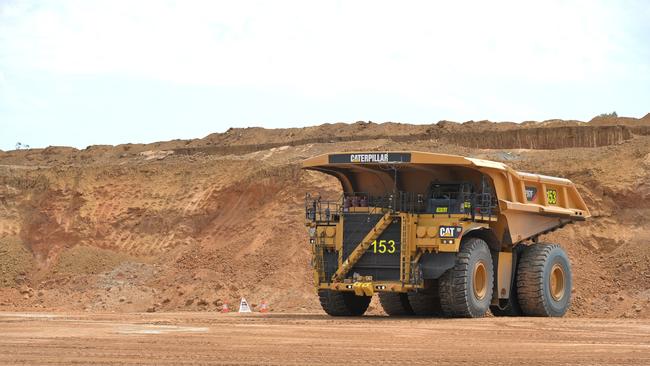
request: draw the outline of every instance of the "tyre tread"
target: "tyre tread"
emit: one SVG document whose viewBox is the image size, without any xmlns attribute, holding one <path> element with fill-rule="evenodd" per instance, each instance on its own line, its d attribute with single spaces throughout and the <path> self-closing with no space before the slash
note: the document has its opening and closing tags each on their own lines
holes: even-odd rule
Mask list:
<svg viewBox="0 0 650 366">
<path fill-rule="evenodd" d="M 406 293 L 397 293 L 385 292 L 379 294 L 379 299 L 382 306 L 387 315 L 392 316 L 406 316 L 415 314 L 410 304 L 408 296 Z"/>
<path fill-rule="evenodd" d="M 335 316 L 361 316 L 368 308 L 371 298 L 363 296 L 362 297 L 354 296 L 354 294 L 339 291 L 325 290 L 319 290 L 318 293 L 321 306 L 328 315 Z"/>
<path fill-rule="evenodd" d="M 546 300 L 544 292 L 544 283 L 545 279 L 544 272 L 544 268 L 552 251 L 557 248 L 562 249 L 558 244 L 546 243 L 537 243 L 528 247 L 523 251 L 519 267 L 517 273 L 517 287 L 519 304 L 524 314 L 531 316 L 550 316 L 552 312 L 550 305 Z"/>
<path fill-rule="evenodd" d="M 474 314 L 469 304 L 470 289 L 467 285 L 469 272 L 470 272 L 469 265 L 471 253 L 483 246 L 489 251 L 489 249 L 484 241 L 478 238 L 471 238 L 461 244 L 460 252 L 457 254 L 456 263 L 454 267 L 443 274 L 439 281 L 440 299 L 441 307 L 444 314 L 450 317 L 478 317 L 485 314 Z M 489 287 L 487 295 L 489 299 L 492 297 L 493 288 Z"/>
</svg>

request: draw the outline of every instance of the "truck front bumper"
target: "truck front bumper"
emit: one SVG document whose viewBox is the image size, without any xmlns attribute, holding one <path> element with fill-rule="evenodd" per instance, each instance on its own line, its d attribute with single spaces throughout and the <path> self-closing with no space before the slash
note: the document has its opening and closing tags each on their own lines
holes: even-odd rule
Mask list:
<svg viewBox="0 0 650 366">
<path fill-rule="evenodd" d="M 365 282 L 359 281 L 357 282 L 353 282 L 321 283 L 317 288 L 321 290 L 347 291 L 352 292 L 359 296 L 371 296 L 376 292 L 396 292 L 400 293 L 412 291 L 423 288 L 423 285 L 405 284 L 396 281 L 394 282 L 383 281 L 379 282 Z"/>
</svg>

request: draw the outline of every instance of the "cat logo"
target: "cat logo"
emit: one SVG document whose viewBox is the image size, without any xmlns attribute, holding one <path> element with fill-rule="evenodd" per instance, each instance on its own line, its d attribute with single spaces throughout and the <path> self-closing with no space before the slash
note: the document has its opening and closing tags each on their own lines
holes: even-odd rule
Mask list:
<svg viewBox="0 0 650 366">
<path fill-rule="evenodd" d="M 439 229 L 439 237 L 442 238 L 457 238 L 461 235 L 462 227 L 452 226 L 440 226 Z"/>
<path fill-rule="evenodd" d="M 535 201 L 537 197 L 537 188 L 532 186 L 526 186 L 525 188 L 525 192 L 527 200 L 528 201 Z"/>
</svg>

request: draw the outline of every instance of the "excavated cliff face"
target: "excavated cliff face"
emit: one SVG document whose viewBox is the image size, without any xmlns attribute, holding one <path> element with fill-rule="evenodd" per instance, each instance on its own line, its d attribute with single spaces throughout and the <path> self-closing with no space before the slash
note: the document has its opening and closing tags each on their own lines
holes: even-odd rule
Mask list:
<svg viewBox="0 0 650 366">
<path fill-rule="evenodd" d="M 540 122 L 531 121 L 519 124 L 509 122 L 471 121 L 463 123 L 444 121 L 430 125 L 411 125 L 399 123 L 390 123 L 378 124 L 370 122 L 357 122 L 353 124 L 330 124 L 299 129 L 295 128 L 288 129 L 266 130 L 259 128 L 231 129 L 224 133 L 210 135 L 204 139 L 208 145 L 179 148 L 176 152 L 186 154 L 202 153 L 241 154 L 284 146 L 297 146 L 320 143 L 332 143 L 352 141 L 368 141 L 385 139 L 397 142 L 409 142 L 435 140 L 471 148 L 545 149 L 556 149 L 580 147 L 596 147 L 619 144 L 632 138 L 633 135 L 650 135 L 650 117 L 647 115 L 641 119 L 622 117 L 598 117 L 588 123 L 572 120 L 551 120 Z"/>
<path fill-rule="evenodd" d="M 351 124 L 338 123 L 302 128 L 274 129 L 252 128 L 232 128 L 223 133 L 215 133 L 200 139 L 167 141 L 146 144 L 100 145 L 90 146 L 83 150 L 67 147 L 52 147 L 19 151 L 0 152 L 0 162 L 5 165 L 13 164 L 34 166 L 53 164 L 86 164 L 90 162 L 109 162 L 136 156 L 149 160 L 164 159 L 168 154 L 185 155 L 241 155 L 278 148 L 303 146 L 314 144 L 367 142 L 387 140 L 399 143 L 434 141 L 472 148 L 555 149 L 578 147 L 596 147 L 618 144 L 631 139 L 633 135 L 650 135 L 650 114 L 642 118 L 597 118 L 590 122 L 551 120 L 541 122 L 529 121 L 518 124 L 510 122 L 471 121 L 463 123 L 444 121 L 428 125 L 414 125 L 390 122 L 379 124 L 371 122 L 358 122 Z"/>
<path fill-rule="evenodd" d="M 117 146 L 95 146 L 85 149 L 55 148 L 0 152 L 0 309 L 48 309 L 117 311 L 172 310 L 217 310 L 223 301 L 235 302 L 242 295 L 254 304 L 267 299 L 275 311 L 320 311 L 311 283 L 310 257 L 304 225 L 303 194 L 322 192 L 327 199 L 338 197 L 341 185 L 329 176 L 299 169 L 300 162 L 307 157 L 334 151 L 370 150 L 418 150 L 462 155 L 506 162 L 515 169 L 573 179 L 595 216 L 588 222 L 569 226 L 547 238 L 562 244 L 570 252 L 576 280 L 572 316 L 650 316 L 650 252 L 647 242 L 650 232 L 648 203 L 650 199 L 650 137 L 635 134 L 632 126 L 613 123 L 595 126 L 570 120 L 518 125 L 483 122 L 418 126 L 403 124 L 378 125 L 370 123 L 322 126 L 273 132 L 268 142 L 263 129 L 233 130 L 226 137 Z"/>
<path fill-rule="evenodd" d="M 573 121 L 550 120 L 543 122 L 528 122 L 520 125 L 512 123 L 496 123 L 487 121 L 458 123 L 444 121 L 433 125 L 379 124 L 359 122 L 351 125 L 334 124 L 331 130 L 326 128 L 331 126 L 320 126 L 307 128 L 305 132 L 298 129 L 287 129 L 273 130 L 268 142 L 260 143 L 260 138 L 264 130 L 259 128 L 245 129 L 232 129 L 222 134 L 213 134 L 205 138 L 207 144 L 200 146 L 193 145 L 173 149 L 176 153 L 189 155 L 201 153 L 206 154 L 243 154 L 285 146 L 298 146 L 310 144 L 347 142 L 352 141 L 368 141 L 385 139 L 397 142 L 407 142 L 436 140 L 471 148 L 543 149 L 557 149 L 579 147 L 597 147 L 618 144 L 631 139 L 633 134 L 644 135 L 650 134 L 650 120 L 647 126 L 642 123 L 632 126 L 612 124 L 612 120 L 603 125 L 588 125 L 583 122 Z"/>
<path fill-rule="evenodd" d="M 515 129 L 500 131 L 470 132 L 460 132 L 443 135 L 444 140 L 460 145 L 471 148 L 496 149 L 558 149 L 580 147 L 596 147 L 619 144 L 633 137 L 629 127 L 621 126 L 562 126 L 558 127 Z"/>
</svg>

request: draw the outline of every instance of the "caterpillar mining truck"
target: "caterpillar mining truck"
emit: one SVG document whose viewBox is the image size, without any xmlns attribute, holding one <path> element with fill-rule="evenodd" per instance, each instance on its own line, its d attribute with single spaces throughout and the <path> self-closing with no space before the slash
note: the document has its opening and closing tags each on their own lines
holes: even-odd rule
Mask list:
<svg viewBox="0 0 650 366">
<path fill-rule="evenodd" d="M 330 201 L 308 193 L 305 200 L 306 221 L 313 257 L 314 279 L 323 309 L 331 316 L 361 316 L 367 309 L 372 296 L 376 293 L 385 312 L 392 316 L 416 315 L 420 316 L 481 317 L 489 310 L 496 316 L 564 316 L 570 304 L 572 286 L 571 267 L 567 255 L 560 245 L 538 241 L 540 236 L 590 216 L 588 209 L 573 183 L 566 179 L 515 171 L 502 163 L 459 156 L 421 152 L 357 152 L 325 154 L 304 160 L 303 168 L 331 175 L 341 182 L 343 193 L 339 199 Z"/>
</svg>

